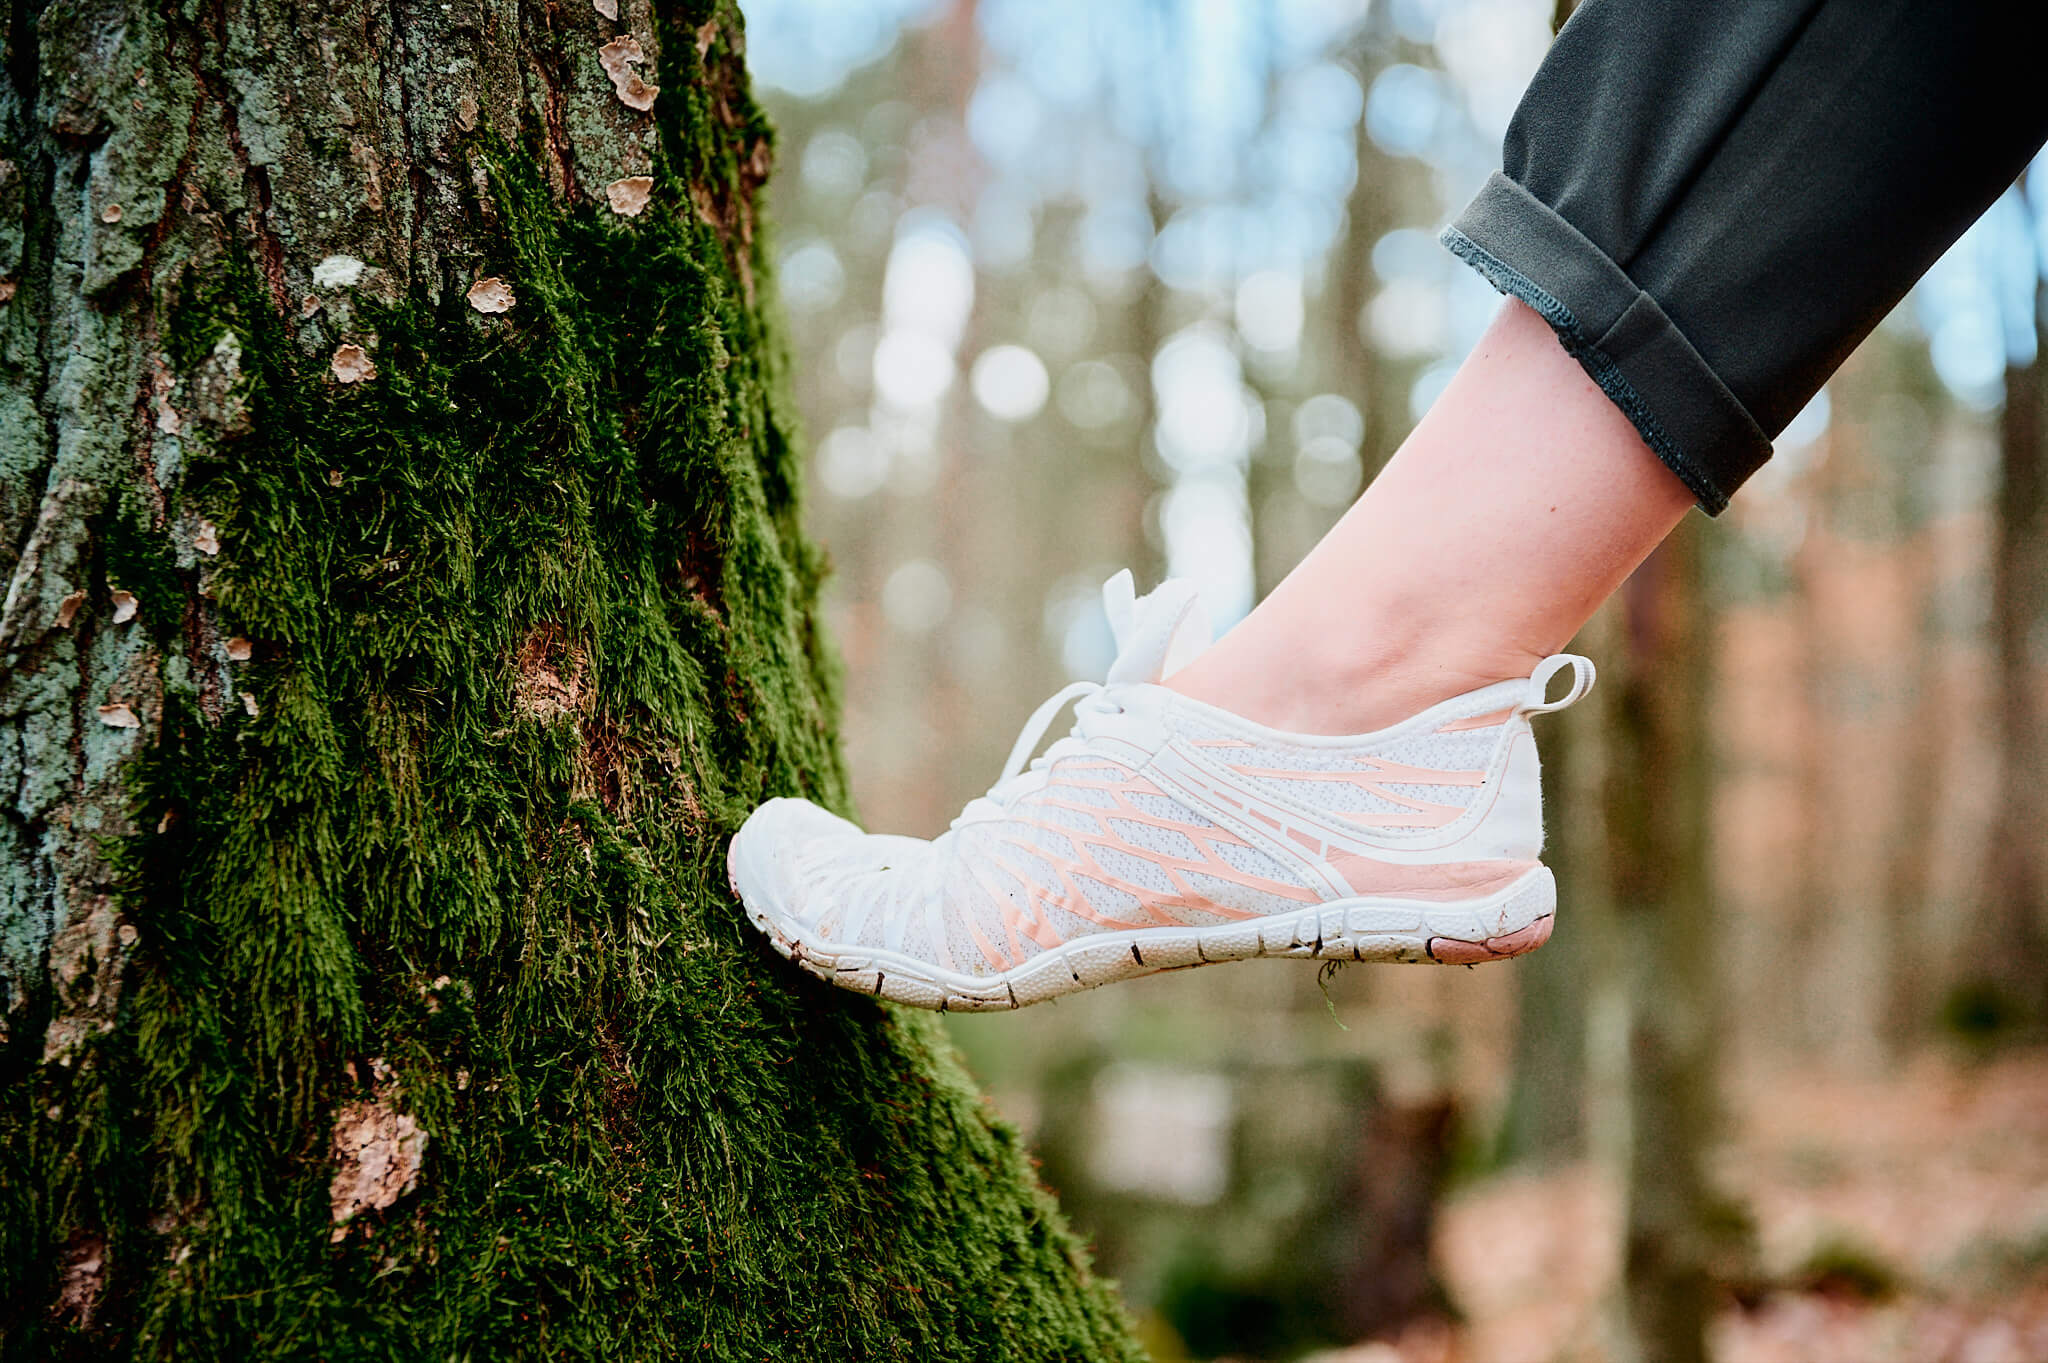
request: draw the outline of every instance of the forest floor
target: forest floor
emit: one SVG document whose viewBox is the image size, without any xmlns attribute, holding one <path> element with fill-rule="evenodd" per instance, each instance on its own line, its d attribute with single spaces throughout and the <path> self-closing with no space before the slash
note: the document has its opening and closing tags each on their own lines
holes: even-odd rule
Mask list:
<svg viewBox="0 0 2048 1363">
<path fill-rule="evenodd" d="M 1856 1078 L 1810 1071 L 1779 1071 L 1730 1085 L 1730 1139 L 1719 1153 L 1716 1175 L 1752 1220 L 1759 1282 L 1731 1297 L 1713 1325 L 1716 1363 L 2048 1363 L 2048 1050 L 1959 1065 L 1954 1052 L 1926 1055 L 1883 1076 Z M 1590 1169 L 1571 1168 L 1540 1175 L 1508 1174 L 1461 1190 L 1442 1209 L 1435 1249 L 1439 1272 L 1466 1320 L 1415 1328 L 1397 1341 L 1319 1355 L 1315 1363 L 1604 1363 L 1603 1306 L 1617 1270 L 1616 1203 Z"/>
</svg>

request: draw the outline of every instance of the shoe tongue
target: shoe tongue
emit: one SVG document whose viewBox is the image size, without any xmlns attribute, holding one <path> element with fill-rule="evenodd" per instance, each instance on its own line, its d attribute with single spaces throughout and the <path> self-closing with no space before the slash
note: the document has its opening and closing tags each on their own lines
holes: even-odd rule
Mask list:
<svg viewBox="0 0 2048 1363">
<path fill-rule="evenodd" d="M 1143 597 L 1136 597 L 1133 576 L 1127 568 L 1104 583 L 1102 599 L 1119 650 L 1105 680 L 1109 684 L 1157 683 L 1189 662 L 1212 642 L 1212 627 L 1194 582 L 1187 579 L 1169 579 Z"/>
</svg>

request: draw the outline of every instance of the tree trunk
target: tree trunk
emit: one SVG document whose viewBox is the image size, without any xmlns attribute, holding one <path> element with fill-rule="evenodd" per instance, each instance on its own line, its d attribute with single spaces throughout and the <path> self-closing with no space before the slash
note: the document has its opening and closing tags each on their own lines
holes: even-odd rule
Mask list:
<svg viewBox="0 0 2048 1363">
<path fill-rule="evenodd" d="M 1586 912 L 1581 906 L 1604 900 L 1604 871 L 1598 814 L 1597 709 L 1582 706 L 1548 721 L 1541 774 L 1548 862 L 1556 875 L 1566 931 L 1516 966 L 1517 1003 L 1510 1085 L 1497 1151 L 1503 1163 L 1553 1164 L 1581 1155 L 1588 1093 L 1588 961 L 1599 949 L 1592 936 L 1611 921 L 1603 903 Z M 1553 35 L 1568 20 L 1577 0 L 1555 0 L 1551 23 Z M 1601 630 L 1589 628 L 1574 647 L 1585 647 Z"/>
<path fill-rule="evenodd" d="M 2043 733 L 2035 639 L 2040 619 L 2040 593 L 2048 584 L 2048 361 L 2038 355 L 2030 364 L 2008 366 L 2000 431 L 2000 477 L 1992 549 L 1991 631 L 1994 657 L 2000 775 L 1987 864 L 1986 902 L 1975 946 L 1977 974 L 1987 991 L 1978 1008 L 1989 1008 L 1988 1022 L 2048 1019 L 2048 863 L 2048 796 L 2041 788 L 2048 766 L 2048 737 Z M 2048 310 L 2048 284 L 2037 287 L 2036 339 L 2048 344 L 2040 319 Z"/>
<path fill-rule="evenodd" d="M 1842 740 L 1838 700 L 1839 634 L 1829 631 L 1828 558 L 1837 547 L 1832 531 L 1842 500 L 1843 457 L 1831 430 L 1817 440 L 1804 481 L 1806 528 L 1790 560 L 1794 630 L 1798 643 L 1798 669 L 1786 690 L 1798 692 L 1790 701 L 1800 710 L 1797 746 L 1790 755 L 1796 780 L 1794 857 L 1788 901 L 1774 927 L 1786 947 L 1780 958 L 1762 967 L 1771 976 L 1764 993 L 1777 1015 L 1764 1030 L 1784 1040 L 1789 1050 L 1839 1055 L 1844 1051 L 1837 991 L 1810 969 L 1810 962 L 1829 958 L 1833 932 L 1843 913 L 1837 886 L 1838 805 L 1832 795 L 1837 776 L 1833 759 Z"/>
<path fill-rule="evenodd" d="M 1890 847 L 1884 868 L 1882 1038 L 1892 1057 L 1903 1058 L 1924 1040 L 1928 1029 L 1928 920 L 1934 912 L 1934 871 L 1939 835 L 1949 804 L 1948 764 L 1954 741 L 1947 703 L 1946 663 L 1949 652 L 1936 621 L 1940 566 L 1935 532 L 1920 526 L 1904 547 L 1917 615 L 1912 656 L 1901 661 L 1910 708 L 1906 713 L 1900 765 L 1905 791 L 1891 818 Z"/>
<path fill-rule="evenodd" d="M 0 626 L 0 1018 L 0 1353 L 17 1358 L 1130 1358 L 1136 1349 L 1007 1128 L 991 1120 L 929 1023 L 805 981 L 747 934 L 724 884 L 723 838 L 764 794 L 806 792 L 841 803 L 830 660 L 812 615 L 822 565 L 799 531 L 792 438 L 754 213 L 770 137 L 749 95 L 732 0 L 295 6 L 272 0 L 153 7 L 120 0 L 29 0 L 10 11 L 0 100 L 0 569 L 11 576 Z"/>
<path fill-rule="evenodd" d="M 1509 1091 L 1497 1150 L 1502 1163 L 1562 1164 L 1585 1154 L 1589 1007 L 1593 1000 L 1589 963 L 1598 957 L 1597 935 L 1611 927 L 1612 915 L 1606 908 L 1598 790 L 1592 779 L 1598 774 L 1594 708 L 1586 705 L 1548 719 L 1541 775 L 1546 827 L 1546 859 L 1557 879 L 1564 931 L 1515 967 L 1516 1014 Z"/>
<path fill-rule="evenodd" d="M 1699 1363 L 1706 1358 L 1719 1218 L 1704 1163 L 1715 1110 L 1715 943 L 1708 858 L 1711 778 L 1707 733 L 1711 635 L 1701 587 L 1702 527 L 1690 517 L 1624 586 L 1619 676 L 1610 679 L 1606 824 L 1622 967 L 1630 980 L 1627 1216 L 1624 1267 L 1629 1359 L 1652 1363 Z"/>
</svg>

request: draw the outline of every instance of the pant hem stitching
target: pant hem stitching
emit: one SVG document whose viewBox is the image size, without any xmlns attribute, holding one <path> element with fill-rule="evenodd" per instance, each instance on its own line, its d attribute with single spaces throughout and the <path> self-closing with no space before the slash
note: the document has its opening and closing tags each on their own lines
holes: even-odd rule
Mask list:
<svg viewBox="0 0 2048 1363">
<path fill-rule="evenodd" d="M 1631 422 L 1655 454 L 1678 476 L 1708 515 L 1718 515 L 1730 500 L 1676 444 L 1616 362 L 1589 337 L 1571 308 L 1509 264 L 1493 254 L 1452 225 L 1441 232 L 1440 243 L 1486 278 L 1496 289 L 1527 304 L 1550 325 L 1564 347 Z"/>
</svg>

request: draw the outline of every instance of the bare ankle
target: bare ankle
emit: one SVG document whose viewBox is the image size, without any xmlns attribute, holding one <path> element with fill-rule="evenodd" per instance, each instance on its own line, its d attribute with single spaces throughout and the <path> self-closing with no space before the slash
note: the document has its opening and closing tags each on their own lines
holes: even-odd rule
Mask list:
<svg viewBox="0 0 2048 1363">
<path fill-rule="evenodd" d="M 1646 446 L 1631 423 L 1560 346 L 1545 321 L 1520 304 L 1508 304 L 1451 384 L 1356 503 L 1244 622 L 1167 685 L 1278 729 L 1335 734 L 1372 731 L 1475 687 L 1523 674 L 1568 639 L 1686 513 L 1692 494 Z"/>
<path fill-rule="evenodd" d="M 1269 727 L 1290 732 L 1335 735 L 1370 732 L 1395 724 L 1434 704 L 1499 681 L 1527 675 L 1545 653 L 1504 644 L 1470 645 L 1446 639 L 1423 640 L 1360 657 L 1319 657 L 1314 647 L 1285 650 L 1234 647 L 1228 638 L 1164 682 L 1171 689 Z"/>
</svg>

